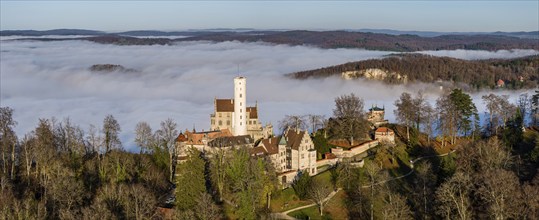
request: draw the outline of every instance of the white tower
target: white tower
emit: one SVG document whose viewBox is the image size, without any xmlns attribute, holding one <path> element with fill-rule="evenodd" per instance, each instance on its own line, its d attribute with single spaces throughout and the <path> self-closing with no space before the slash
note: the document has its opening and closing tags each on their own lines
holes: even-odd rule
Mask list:
<svg viewBox="0 0 539 220">
<path fill-rule="evenodd" d="M 246 78 L 240 76 L 234 78 L 234 105 L 233 128 L 233 132 L 235 136 L 243 135 L 247 135 L 246 114 Z"/>
</svg>

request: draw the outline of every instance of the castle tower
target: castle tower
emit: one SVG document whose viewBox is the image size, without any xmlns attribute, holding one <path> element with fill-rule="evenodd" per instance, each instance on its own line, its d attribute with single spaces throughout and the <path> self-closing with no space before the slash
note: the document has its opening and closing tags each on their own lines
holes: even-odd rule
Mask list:
<svg viewBox="0 0 539 220">
<path fill-rule="evenodd" d="M 246 78 L 240 76 L 234 78 L 234 105 L 233 128 L 233 134 L 236 136 L 243 135 L 247 135 L 247 131 L 246 104 Z"/>
</svg>

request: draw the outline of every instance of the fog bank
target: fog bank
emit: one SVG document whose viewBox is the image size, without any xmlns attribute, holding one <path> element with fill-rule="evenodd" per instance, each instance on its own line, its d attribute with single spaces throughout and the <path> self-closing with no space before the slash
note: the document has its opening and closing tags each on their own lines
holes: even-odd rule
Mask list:
<svg viewBox="0 0 539 220">
<path fill-rule="evenodd" d="M 323 67 L 347 62 L 381 57 L 394 52 L 360 50 L 356 49 L 324 49 L 302 46 L 272 45 L 263 43 L 224 42 L 220 43 L 198 42 L 185 42 L 170 46 L 120 46 L 99 44 L 83 41 L 40 42 L 36 41 L 2 41 L 0 57 L 0 105 L 13 107 L 15 120 L 19 122 L 16 131 L 19 137 L 34 129 L 39 119 L 55 117 L 60 120 L 67 117 L 86 130 L 91 123 L 101 128 L 104 116 L 111 114 L 118 120 L 122 129 L 121 136 L 125 149 L 136 150 L 133 144 L 135 124 L 141 121 L 147 121 L 155 131 L 161 121 L 171 117 L 177 122 L 180 130 L 196 128 L 200 130 L 209 128 L 209 115 L 213 112 L 213 98 L 232 98 L 233 77 L 240 75 L 247 77 L 247 98 L 249 106 L 258 101 L 260 119 L 262 123 L 272 122 L 275 126 L 286 114 L 316 114 L 331 115 L 335 97 L 353 92 L 364 99 L 367 107 L 375 104 L 386 107 L 389 120 L 393 121 L 393 103 L 403 91 L 414 93 L 422 88 L 431 91 L 429 97 L 432 101 L 439 95 L 435 88 L 422 84 L 389 86 L 378 82 L 360 80 L 346 81 L 336 77 L 323 79 L 295 80 L 284 77 L 286 73 Z M 135 73 L 98 73 L 87 70 L 90 65 L 107 63 L 120 65 L 140 71 Z M 494 57 L 501 56 L 499 52 L 483 52 L 482 57 Z M 502 52 L 509 57 L 523 54 L 518 51 Z M 468 53 L 467 58 L 478 57 L 476 53 Z M 456 56 L 452 51 L 444 53 Z"/>
</svg>

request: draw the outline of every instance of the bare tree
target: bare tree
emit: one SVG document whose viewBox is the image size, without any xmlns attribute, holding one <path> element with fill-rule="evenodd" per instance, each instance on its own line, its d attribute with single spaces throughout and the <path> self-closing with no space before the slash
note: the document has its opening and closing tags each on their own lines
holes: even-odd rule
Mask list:
<svg viewBox="0 0 539 220">
<path fill-rule="evenodd" d="M 419 132 L 420 126 L 422 123 L 423 125 L 428 115 L 427 114 L 428 108 L 431 108 L 430 104 L 428 103 L 424 94 L 422 91 L 418 91 L 416 97 L 412 100 L 414 112 L 413 122 L 415 123 L 416 128 Z"/>
<path fill-rule="evenodd" d="M 398 194 L 392 193 L 391 191 L 387 191 L 386 195 L 384 198 L 384 205 L 382 210 L 382 214 L 383 218 L 388 220 L 393 219 L 413 219 L 412 217 L 412 213 L 409 206 L 406 203 L 406 199 L 405 197 Z"/>
<path fill-rule="evenodd" d="M 153 135 L 152 130 L 149 124 L 145 122 L 140 122 L 136 124 L 135 132 L 136 136 L 135 138 L 135 142 L 140 148 L 140 152 L 150 152 L 150 148 L 152 140 L 154 136 Z"/>
<path fill-rule="evenodd" d="M 348 138 L 352 146 L 355 138 L 365 138 L 367 134 L 368 129 L 368 125 L 367 121 L 365 117 L 364 106 L 364 101 L 353 93 L 349 95 L 343 95 L 335 99 L 335 109 L 333 110 L 334 118 L 334 124 L 332 125 L 332 129 L 337 136 L 343 138 Z"/>
<path fill-rule="evenodd" d="M 62 123 L 58 123 L 55 127 L 55 134 L 56 144 L 60 152 L 68 152 L 72 154 L 76 154 L 81 155 L 85 152 L 86 144 L 84 138 L 84 132 L 79 126 L 72 124 L 70 118 L 65 118 Z"/>
<path fill-rule="evenodd" d="M 305 117 L 307 117 L 309 122 L 311 126 L 311 131 L 314 135 L 319 127 L 323 127 L 324 125 L 325 116 L 324 115 L 320 115 L 310 114 Z"/>
<path fill-rule="evenodd" d="M 413 122 L 416 116 L 416 110 L 414 106 L 414 101 L 412 97 L 409 93 L 403 92 L 405 93 L 402 93 L 399 99 L 395 101 L 395 104 L 396 108 L 394 111 L 394 113 L 397 119 L 400 123 L 405 125 L 407 130 L 407 139 L 409 142 L 410 138 L 409 131 L 409 127 L 413 125 Z"/>
<path fill-rule="evenodd" d="M 219 208 L 214 202 L 212 199 L 211 195 L 207 193 L 203 193 L 199 198 L 197 201 L 196 210 L 197 210 L 196 215 L 200 220 L 207 220 L 220 219 L 221 217 L 221 212 Z"/>
<path fill-rule="evenodd" d="M 383 169 L 381 165 L 374 161 L 367 161 L 364 166 L 368 179 L 370 183 L 369 186 L 371 194 L 370 201 L 370 215 L 371 220 L 374 219 L 374 199 L 376 187 L 379 186 L 379 182 L 384 178 L 381 178 Z"/>
<path fill-rule="evenodd" d="M 174 177 L 174 159 L 176 156 L 176 138 L 178 137 L 177 124 L 171 119 L 169 118 L 161 122 L 161 128 L 157 132 L 157 136 L 162 147 L 168 152 L 169 156 L 169 163 L 170 181 L 173 181 Z"/>
<path fill-rule="evenodd" d="M 101 148 L 103 145 L 103 139 L 98 130 L 93 124 L 90 124 L 86 138 L 86 141 L 88 144 L 87 152 L 95 153 L 95 152 L 99 153 L 102 149 Z"/>
<path fill-rule="evenodd" d="M 319 208 L 319 213 L 321 217 L 323 215 L 323 211 L 324 205 L 327 201 L 328 200 L 325 200 L 332 191 L 331 187 L 327 182 L 316 180 L 313 179 L 312 183 L 308 189 L 307 190 L 307 194 L 309 199 L 316 203 Z"/>
<path fill-rule="evenodd" d="M 305 130 L 306 126 L 306 123 L 305 116 L 297 115 L 286 115 L 279 123 L 279 127 L 282 131 L 286 131 L 287 129 L 300 130 Z"/>
<path fill-rule="evenodd" d="M 151 191 L 146 188 L 141 184 L 135 184 L 128 186 L 127 190 L 122 190 L 122 196 L 121 200 L 124 205 L 128 218 L 131 219 L 141 220 L 146 219 L 151 219 L 156 215 L 155 208 L 157 204 L 156 198 L 152 195 Z"/>
<path fill-rule="evenodd" d="M 424 126 L 423 124 L 424 131 L 427 135 L 427 143 L 429 144 L 434 132 L 434 128 L 433 127 L 435 123 L 437 115 L 436 116 L 436 112 L 431 105 L 427 102 L 425 106 L 424 107 L 425 120 L 423 122 Z"/>
<path fill-rule="evenodd" d="M 436 103 L 436 113 L 439 119 L 438 122 L 438 129 L 440 130 L 442 137 L 442 147 L 445 146 L 445 137 L 450 137 L 452 145 L 454 142 L 454 138 L 456 135 L 456 129 L 457 113 L 458 115 L 456 108 L 452 104 L 448 96 L 441 96 Z"/>
<path fill-rule="evenodd" d="M 530 113 L 532 116 L 532 124 L 535 125 L 539 125 L 539 90 L 536 90 L 534 95 L 531 98 L 530 109 Z"/>
<path fill-rule="evenodd" d="M 17 122 L 13 120 L 13 109 L 6 107 L 0 107 L 0 149 L 2 152 L 2 173 L 7 174 L 8 164 L 8 160 L 10 165 L 10 170 L 9 174 L 11 180 L 14 178 L 16 150 L 16 146 L 17 138 L 15 133 L 13 129 L 17 124 Z M 11 158 L 8 159 L 8 155 L 11 154 Z"/>
<path fill-rule="evenodd" d="M 471 202 L 469 198 L 471 191 L 471 179 L 469 175 L 462 172 L 456 172 L 452 177 L 445 182 L 437 189 L 436 194 L 436 198 L 438 202 L 437 210 L 438 214 L 448 219 L 457 219 L 466 220 L 472 218 L 471 213 Z"/>
<path fill-rule="evenodd" d="M 520 187 L 517 176 L 512 172 L 502 169 L 497 169 L 493 170 L 489 170 L 481 174 L 482 178 L 479 187 L 478 192 L 482 199 L 487 203 L 488 211 L 492 218 L 501 220 L 506 219 L 513 219 L 518 217 Z"/>
<path fill-rule="evenodd" d="M 25 135 L 21 142 L 21 146 L 22 150 L 21 154 L 24 159 L 23 167 L 25 168 L 26 173 L 26 177 L 29 178 L 32 164 L 32 162 L 35 158 L 36 149 L 35 147 L 36 143 L 35 136 L 31 133 L 26 135 Z"/>
<path fill-rule="evenodd" d="M 524 119 L 529 118 L 527 117 L 531 111 L 531 99 L 527 92 L 519 95 L 519 98 L 517 102 L 517 106 L 521 112 L 521 116 L 522 115 Z"/>
<path fill-rule="evenodd" d="M 104 144 L 105 150 L 108 154 L 112 149 L 120 149 L 122 148 L 122 144 L 119 138 L 119 133 L 121 130 L 120 126 L 115 118 L 111 115 L 107 115 L 104 120 L 103 125 L 103 130 L 102 130 L 104 138 Z"/>
<path fill-rule="evenodd" d="M 432 202 L 430 201 L 430 197 L 434 192 L 436 181 L 436 177 L 432 170 L 432 166 L 430 162 L 417 163 L 415 167 L 416 173 L 416 177 L 414 181 L 414 185 L 415 199 L 416 206 L 421 213 L 422 216 L 426 216 L 431 213 L 430 208 L 432 206 Z"/>
<path fill-rule="evenodd" d="M 520 213 L 519 219 L 530 219 L 534 217 L 535 216 L 539 216 L 539 188 L 537 184 L 539 184 L 539 181 L 535 181 L 535 185 L 531 184 L 526 184 L 522 187 L 522 191 L 520 200 L 519 215 Z M 539 180 L 539 176 L 536 175 L 535 179 Z"/>
<path fill-rule="evenodd" d="M 501 107 L 499 103 L 500 97 L 492 93 L 490 93 L 490 94 L 482 96 L 483 102 L 484 102 L 489 115 L 489 120 L 487 126 L 489 132 L 496 131 L 498 124 L 497 114 L 501 111 Z"/>
</svg>

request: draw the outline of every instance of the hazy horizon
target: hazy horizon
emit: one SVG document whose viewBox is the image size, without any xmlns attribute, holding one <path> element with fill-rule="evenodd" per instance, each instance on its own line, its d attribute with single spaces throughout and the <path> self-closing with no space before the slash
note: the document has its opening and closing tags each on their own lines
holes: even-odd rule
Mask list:
<svg viewBox="0 0 539 220">
<path fill-rule="evenodd" d="M 308 30 L 381 29 L 448 32 L 493 32 L 536 31 L 539 26 L 539 1 L 366 1 L 213 1 L 111 1 L 71 2 L 67 1 L 0 1 L 0 30 L 20 30 L 24 29 L 45 30 L 62 28 L 113 31 L 138 30 L 174 30 L 197 29 L 230 28 L 279 29 Z"/>
</svg>

